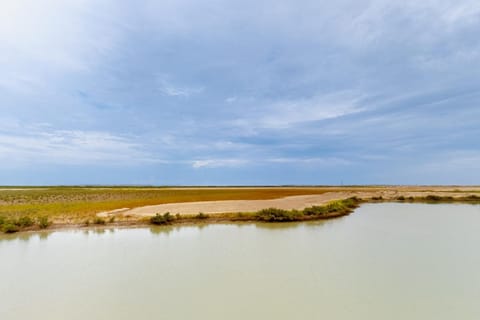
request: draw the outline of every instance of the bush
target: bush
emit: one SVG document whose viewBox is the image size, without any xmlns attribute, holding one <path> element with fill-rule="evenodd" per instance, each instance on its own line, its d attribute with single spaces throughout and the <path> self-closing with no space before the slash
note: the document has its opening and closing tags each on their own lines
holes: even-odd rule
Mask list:
<svg viewBox="0 0 480 320">
<path fill-rule="evenodd" d="M 303 213 L 295 210 L 289 211 L 281 209 L 273 208 L 264 209 L 259 211 L 255 214 L 256 219 L 261 221 L 274 222 L 282 222 L 297 221 L 301 219 L 303 215 Z"/>
<path fill-rule="evenodd" d="M 106 223 L 107 222 L 103 219 L 99 217 L 96 217 L 93 221 L 94 224 L 101 225 L 105 225 Z"/>
<path fill-rule="evenodd" d="M 6 222 L 6 218 L 2 216 L 0 216 L 0 226 L 1 226 Z"/>
<path fill-rule="evenodd" d="M 29 227 L 33 225 L 34 223 L 34 222 L 31 218 L 27 216 L 22 216 L 24 217 L 20 217 L 16 222 L 15 220 L 15 225 L 17 225 L 19 227 Z"/>
<path fill-rule="evenodd" d="M 116 222 L 115 221 L 115 216 L 111 216 L 113 217 L 110 217 L 109 222 L 110 223 Z"/>
<path fill-rule="evenodd" d="M 161 215 L 157 213 L 152 217 L 150 219 L 150 223 L 154 224 L 155 225 L 163 225 L 171 223 L 174 219 L 174 217 L 168 212 L 162 215 Z"/>
<path fill-rule="evenodd" d="M 405 201 L 405 197 L 404 196 L 400 196 L 396 198 L 398 199 L 397 200 L 401 201 Z"/>
<path fill-rule="evenodd" d="M 195 219 L 207 219 L 209 216 L 208 215 L 201 212 L 199 213 L 195 216 Z"/>
<path fill-rule="evenodd" d="M 19 231 L 21 229 L 17 225 L 11 222 L 4 222 L 2 226 L 2 231 L 5 233 L 14 233 Z"/>
<path fill-rule="evenodd" d="M 474 195 L 470 195 L 465 198 L 465 199 L 469 201 L 480 201 L 480 196 Z M 1 216 L 0 218 L 0 225 L 1 223 Z"/>
<path fill-rule="evenodd" d="M 428 201 L 441 201 L 442 199 L 442 197 L 441 196 L 433 195 L 429 195 L 424 198 Z"/>
<path fill-rule="evenodd" d="M 41 229 L 44 229 L 50 226 L 51 224 L 51 223 L 48 218 L 49 217 L 43 216 L 38 218 L 38 224 Z"/>
<path fill-rule="evenodd" d="M 305 208 L 302 213 L 308 216 L 314 216 L 327 214 L 328 212 L 327 208 L 324 206 L 311 206 L 313 207 Z"/>
</svg>

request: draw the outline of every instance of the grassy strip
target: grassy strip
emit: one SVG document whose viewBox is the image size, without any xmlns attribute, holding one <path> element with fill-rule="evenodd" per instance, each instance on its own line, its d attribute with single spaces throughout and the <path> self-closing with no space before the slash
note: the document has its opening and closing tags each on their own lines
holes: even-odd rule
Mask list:
<svg viewBox="0 0 480 320">
<path fill-rule="evenodd" d="M 428 195 L 424 197 L 408 197 L 400 196 L 396 198 L 397 201 L 406 202 L 430 203 L 472 203 L 476 204 L 480 203 L 480 196 L 474 195 L 465 196 L 459 197 L 446 196 L 432 195 Z M 383 200 L 381 197 L 377 198 L 373 197 L 372 200 L 379 201 Z"/>
<path fill-rule="evenodd" d="M 356 208 L 357 208 L 361 201 L 357 197 L 341 200 L 333 201 L 323 206 L 314 206 L 306 208 L 303 210 L 285 210 L 273 208 L 265 209 L 258 211 L 254 216 L 256 220 L 267 222 L 286 222 L 310 220 L 335 216 L 345 215 L 351 213 Z"/>
<path fill-rule="evenodd" d="M 166 225 L 185 222 L 192 222 L 197 220 L 238 221 L 250 221 L 273 222 L 284 222 L 303 221 L 330 218 L 345 215 L 351 213 L 362 202 L 357 198 L 349 198 L 349 199 L 334 201 L 322 206 L 314 206 L 306 208 L 303 210 L 286 210 L 275 208 L 264 209 L 253 213 L 233 213 L 211 216 L 201 213 L 191 216 L 180 215 L 172 216 L 169 212 L 162 214 L 157 214 L 149 219 L 149 223 L 156 225 Z"/>
<path fill-rule="evenodd" d="M 243 200 L 253 200 L 272 199 L 296 195 L 319 194 L 327 192 L 344 190 L 345 189 L 324 188 L 320 187 L 316 188 L 239 188 L 235 189 L 229 188 L 170 189 L 166 188 L 80 188 L 57 187 L 53 188 L 40 188 L 21 190 L 0 190 L 0 215 L 13 219 L 17 219 L 23 216 L 29 216 L 36 219 L 42 216 L 47 216 L 53 221 L 63 223 L 79 223 L 83 221 L 95 219 L 96 214 L 103 211 L 109 211 L 121 208 L 132 208 L 144 206 L 171 203 L 200 201 Z"/>
<path fill-rule="evenodd" d="M 47 217 L 43 216 L 35 220 L 28 216 L 23 216 L 17 219 L 7 218 L 0 216 L 0 231 L 7 233 L 12 233 L 24 230 L 28 230 L 37 228 L 44 229 L 50 226 L 51 224 Z"/>
</svg>

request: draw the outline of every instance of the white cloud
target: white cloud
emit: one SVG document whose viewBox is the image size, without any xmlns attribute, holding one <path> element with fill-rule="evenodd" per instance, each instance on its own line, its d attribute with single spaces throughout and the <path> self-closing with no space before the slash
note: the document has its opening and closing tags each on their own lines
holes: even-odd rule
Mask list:
<svg viewBox="0 0 480 320">
<path fill-rule="evenodd" d="M 164 95 L 174 97 L 189 97 L 196 94 L 202 93 L 204 89 L 203 87 L 196 87 L 182 86 L 175 84 L 171 81 L 167 75 L 161 75 L 157 77 L 157 79 L 159 85 L 159 89 Z"/>
<path fill-rule="evenodd" d="M 142 146 L 125 137 L 117 136 L 106 132 L 71 130 L 53 130 L 44 126 L 30 127 L 23 127 L 24 132 L 13 133 L 4 131 L 0 133 L 0 159 L 5 163 L 11 165 L 33 165 L 41 163 L 71 165 L 95 164 L 99 165 L 134 164 L 149 162 L 158 162 L 152 156 L 142 150 Z"/>
<path fill-rule="evenodd" d="M 361 112 L 365 110 L 360 104 L 364 96 L 357 93 L 343 91 L 327 94 L 314 96 L 310 98 L 286 100 L 271 103 L 261 106 L 261 103 L 251 103 L 257 105 L 249 112 L 244 112 L 248 116 L 235 119 L 232 124 L 249 130 L 262 129 L 283 129 L 297 126 L 303 123 L 337 118 L 348 115 Z"/>
<path fill-rule="evenodd" d="M 229 167 L 235 167 L 242 166 L 248 163 L 249 161 L 245 159 L 208 159 L 204 160 L 196 160 L 192 162 L 192 167 L 195 168 L 208 168 Z"/>
<path fill-rule="evenodd" d="M 348 165 L 352 164 L 352 161 L 346 159 L 335 157 L 308 158 L 300 158 L 288 157 L 286 158 L 274 158 L 266 160 L 266 162 L 288 164 L 309 164 L 319 166 L 330 166 L 334 167 L 340 165 Z"/>
<path fill-rule="evenodd" d="M 110 1 L 102 2 L 92 0 L 74 1 L 47 0 L 43 1 L 27 0 L 18 0 L 14 1 L 2 1 L 0 9 L 0 67 L 2 71 L 0 75 L 0 87 L 23 93 L 33 90 L 44 90 L 51 80 L 69 73 L 82 73 L 89 72 L 101 61 L 111 54 L 121 36 L 122 25 L 117 11 Z M 111 19 L 98 19 L 98 12 L 109 12 Z"/>
</svg>

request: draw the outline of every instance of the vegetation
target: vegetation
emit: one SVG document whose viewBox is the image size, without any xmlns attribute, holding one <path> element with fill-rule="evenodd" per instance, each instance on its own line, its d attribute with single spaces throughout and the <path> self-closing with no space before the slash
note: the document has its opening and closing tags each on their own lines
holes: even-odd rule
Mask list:
<svg viewBox="0 0 480 320">
<path fill-rule="evenodd" d="M 51 224 L 51 223 L 48 218 L 49 217 L 43 216 L 42 216 L 38 218 L 38 224 L 41 229 L 43 229 L 48 228 Z"/>
<path fill-rule="evenodd" d="M 98 212 L 109 211 L 121 208 L 130 208 L 167 203 L 220 200 L 252 200 L 271 199 L 297 195 L 320 194 L 327 192 L 345 190 L 340 188 L 326 187 L 275 187 L 255 188 L 251 187 L 227 188 L 183 188 L 139 187 L 35 187 L 15 188 L 3 187 L 0 191 L 0 216 L 17 219 L 22 216 L 28 216 L 35 220 L 42 216 L 47 216 L 51 220 L 57 222 L 73 222 L 79 223 L 87 220 L 93 220 Z M 363 187 L 354 188 L 360 191 L 371 188 Z"/>
<path fill-rule="evenodd" d="M 314 206 L 306 208 L 302 211 L 296 210 L 286 210 L 274 208 L 262 209 L 255 214 L 255 218 L 260 221 L 271 222 L 286 222 L 308 220 L 318 218 L 323 218 L 348 214 L 352 212 L 354 208 L 358 207 L 360 200 L 356 198 L 350 198 L 343 200 L 333 201 L 323 206 Z"/>
<path fill-rule="evenodd" d="M 480 196 L 474 195 L 472 195 L 461 197 L 443 196 L 433 195 L 428 195 L 425 197 L 418 197 L 414 198 L 414 201 L 418 202 L 437 203 L 448 203 L 453 202 L 472 203 L 480 203 Z"/>
<path fill-rule="evenodd" d="M 195 219 L 208 219 L 209 217 L 208 215 L 201 212 L 195 216 Z"/>
<path fill-rule="evenodd" d="M 298 221 L 303 216 L 302 212 L 295 210 L 290 211 L 281 209 L 273 208 L 267 208 L 269 209 L 264 209 L 257 212 L 255 216 L 257 220 L 269 222 L 283 222 Z"/>
<path fill-rule="evenodd" d="M 17 225 L 9 221 L 3 224 L 2 223 L 2 228 L 1 228 L 4 233 L 14 233 L 20 231 L 20 227 Z"/>
<path fill-rule="evenodd" d="M 93 220 L 93 222 L 94 224 L 99 225 L 105 225 L 106 223 L 106 222 L 103 218 L 97 217 Z"/>
<path fill-rule="evenodd" d="M 170 224 L 175 218 L 168 212 L 162 215 L 158 214 L 158 213 L 154 216 L 150 218 L 150 223 L 156 225 L 161 225 Z"/>
<path fill-rule="evenodd" d="M 19 227 L 29 227 L 33 225 L 34 223 L 33 219 L 27 216 L 22 216 L 24 217 L 21 217 L 13 223 L 15 224 Z"/>
<path fill-rule="evenodd" d="M 130 187 L 117 187 L 0 187 L 0 231 L 11 232 L 49 228 L 53 223 L 76 224 L 80 223 L 102 225 L 109 223 L 136 222 L 147 221 L 125 215 L 117 215 L 106 218 L 99 218 L 98 213 L 123 208 L 131 208 L 149 205 L 180 202 L 220 200 L 255 200 L 279 198 L 288 196 L 320 194 L 327 192 L 352 191 L 373 191 L 388 190 L 388 187 L 244 187 L 182 188 Z M 148 221 L 153 224 L 169 224 L 175 222 L 193 222 L 205 219 L 222 221 L 298 221 L 328 218 L 350 213 L 358 204 L 359 200 L 354 198 L 330 202 L 328 205 L 310 207 L 303 210 L 286 210 L 271 208 L 252 213 L 234 213 L 210 215 L 202 213 L 188 216 L 157 214 Z M 480 203 L 480 191 L 473 188 L 469 191 L 453 190 L 439 190 L 429 187 L 421 189 L 417 188 L 413 192 L 425 192 L 426 196 L 413 197 L 400 194 L 408 189 L 398 189 L 400 195 L 395 200 L 401 201 L 435 203 L 463 202 L 468 203 Z M 384 198 L 378 194 L 369 200 L 376 201 L 392 201 L 390 197 Z"/>
<path fill-rule="evenodd" d="M 16 232 L 33 227 L 35 226 L 35 221 L 31 217 L 27 216 L 23 216 L 17 219 L 13 218 L 7 218 L 0 215 L 0 231 L 7 233 L 12 233 Z M 45 216 L 44 218 L 38 220 L 37 223 L 39 228 L 46 228 L 51 224 Z"/>
</svg>

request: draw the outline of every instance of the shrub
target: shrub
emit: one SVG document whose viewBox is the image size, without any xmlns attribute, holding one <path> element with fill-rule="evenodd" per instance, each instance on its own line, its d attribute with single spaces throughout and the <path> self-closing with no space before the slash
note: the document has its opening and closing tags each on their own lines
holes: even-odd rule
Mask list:
<svg viewBox="0 0 480 320">
<path fill-rule="evenodd" d="M 15 225 L 17 225 L 19 227 L 29 227 L 33 225 L 34 223 L 34 222 L 31 218 L 27 216 L 22 216 L 24 217 L 20 217 L 16 222 L 15 220 Z"/>
<path fill-rule="evenodd" d="M 2 216 L 0 216 L 0 226 L 1 226 L 6 222 L 6 218 Z"/>
<path fill-rule="evenodd" d="M 101 225 L 105 225 L 106 221 L 103 219 L 99 217 L 96 217 L 93 221 L 94 224 Z"/>
<path fill-rule="evenodd" d="M 441 196 L 433 195 L 429 195 L 424 198 L 428 201 L 441 201 L 442 199 L 442 197 Z"/>
<path fill-rule="evenodd" d="M 110 217 L 109 222 L 110 223 L 116 222 L 115 221 L 115 216 L 111 216 L 113 217 Z"/>
<path fill-rule="evenodd" d="M 480 196 L 474 195 L 470 195 L 465 198 L 465 199 L 469 201 L 480 201 Z M 1 223 L 1 216 L 0 218 L 0 225 Z"/>
<path fill-rule="evenodd" d="M 152 217 L 150 218 L 150 222 L 155 225 L 161 225 L 168 224 L 175 219 L 174 218 L 169 212 L 165 213 L 166 214 L 161 215 L 157 213 Z"/>
<path fill-rule="evenodd" d="M 303 210 L 303 214 L 310 216 L 323 215 L 328 213 L 328 211 L 326 207 L 324 206 L 314 206 L 306 208 Z"/>
<path fill-rule="evenodd" d="M 401 201 L 405 201 L 405 197 L 404 196 L 400 196 L 396 198 L 398 199 L 397 200 Z"/>
<path fill-rule="evenodd" d="M 19 231 L 21 229 L 17 225 L 11 222 L 5 222 L 2 226 L 2 231 L 5 233 L 14 233 Z"/>
<path fill-rule="evenodd" d="M 296 210 L 290 211 L 274 208 L 265 209 L 258 211 L 255 215 L 256 219 L 261 221 L 274 222 L 283 222 L 296 221 L 300 220 L 303 215 L 304 214 Z"/>
<path fill-rule="evenodd" d="M 349 208 L 357 208 L 359 203 L 361 200 L 359 198 L 355 197 L 353 197 L 343 200 L 340 201 L 342 204 Z"/>
<path fill-rule="evenodd" d="M 208 215 L 201 212 L 199 213 L 194 217 L 197 219 L 207 219 L 209 216 Z"/>
<path fill-rule="evenodd" d="M 44 229 L 50 226 L 51 224 L 51 223 L 48 218 L 49 217 L 43 216 L 38 218 L 38 224 L 41 229 Z"/>
</svg>

